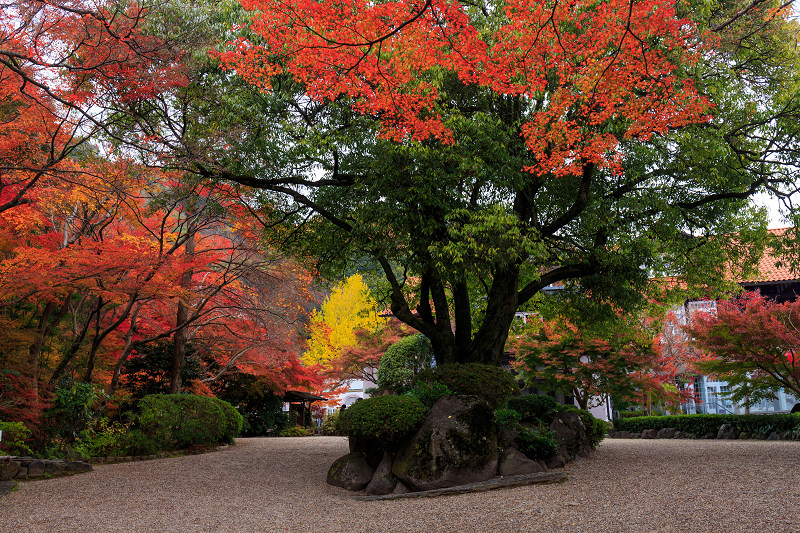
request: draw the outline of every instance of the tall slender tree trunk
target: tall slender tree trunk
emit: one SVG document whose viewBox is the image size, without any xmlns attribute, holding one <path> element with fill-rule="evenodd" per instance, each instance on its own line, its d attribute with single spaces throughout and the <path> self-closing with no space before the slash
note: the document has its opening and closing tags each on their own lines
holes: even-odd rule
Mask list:
<svg viewBox="0 0 800 533">
<path fill-rule="evenodd" d="M 116 363 L 112 377 L 107 390 L 107 394 L 110 396 L 114 393 L 119 382 L 122 368 L 129 357 L 133 350 L 134 344 L 133 338 L 136 332 L 138 315 L 141 308 L 141 303 L 134 308 L 134 309 L 131 315 L 130 322 L 130 327 L 125 337 L 125 343 Z"/>
<path fill-rule="evenodd" d="M 178 329 L 174 335 L 174 341 L 173 356 L 171 368 L 170 393 L 173 394 L 180 392 L 182 385 L 182 372 L 185 360 L 189 326 L 188 321 L 189 313 L 190 309 L 183 300 L 179 301 L 176 316 L 176 326 Z M 194 221 L 188 223 L 187 230 L 189 234 L 184 246 L 186 260 L 191 261 L 194 256 L 195 248 Z M 191 289 L 194 271 L 190 268 L 183 273 L 181 279 L 181 287 L 187 291 Z"/>
</svg>

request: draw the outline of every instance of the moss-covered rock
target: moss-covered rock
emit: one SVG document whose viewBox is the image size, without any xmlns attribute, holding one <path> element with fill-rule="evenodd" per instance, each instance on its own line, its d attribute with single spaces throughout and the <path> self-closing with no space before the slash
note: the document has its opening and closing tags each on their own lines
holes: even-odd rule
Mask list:
<svg viewBox="0 0 800 533">
<path fill-rule="evenodd" d="M 413 490 L 427 490 L 492 479 L 496 475 L 498 460 L 497 429 L 493 422 L 493 412 L 486 403 L 474 398 L 448 396 L 439 400 L 414 436 L 398 452 L 392 470 L 393 474 Z"/>
<path fill-rule="evenodd" d="M 375 470 L 368 464 L 364 455 L 358 452 L 352 452 L 336 460 L 329 469 L 327 476 L 327 482 L 332 485 L 342 487 L 349 490 L 359 490 L 363 489 L 368 485 L 372 478 Z"/>
</svg>

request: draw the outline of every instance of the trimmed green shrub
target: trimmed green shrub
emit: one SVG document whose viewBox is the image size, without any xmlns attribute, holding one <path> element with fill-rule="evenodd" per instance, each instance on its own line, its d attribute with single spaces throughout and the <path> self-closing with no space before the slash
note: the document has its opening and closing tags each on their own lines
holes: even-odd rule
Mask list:
<svg viewBox="0 0 800 533">
<path fill-rule="evenodd" d="M 19 456 L 20 455 L 28 455 L 32 453 L 31 448 L 25 443 L 31 437 L 31 430 L 20 422 L 4 422 L 0 421 L 0 431 L 2 431 L 2 438 L 0 441 L 0 448 L 3 454 Z"/>
<path fill-rule="evenodd" d="M 365 439 L 374 439 L 386 443 L 396 442 L 416 429 L 423 421 L 427 411 L 425 405 L 416 398 L 408 396 L 380 396 L 358 401 L 340 413 L 337 428 L 347 436 Z"/>
<path fill-rule="evenodd" d="M 419 382 L 415 387 L 406 393 L 408 395 L 419 399 L 426 407 L 431 408 L 441 397 L 452 395 L 452 391 L 445 384 L 439 383 L 429 383 Z"/>
<path fill-rule="evenodd" d="M 388 348 L 381 358 L 377 372 L 377 385 L 381 389 L 402 393 L 410 388 L 415 381 L 417 374 L 422 370 L 431 367 L 433 353 L 430 340 L 421 333 L 403 338 Z"/>
<path fill-rule="evenodd" d="M 555 399 L 549 396 L 532 394 L 509 398 L 508 403 L 508 407 L 520 413 L 523 421 L 532 422 L 536 420 L 552 419 L 552 416 L 547 416 L 552 412 L 556 411 L 560 405 Z"/>
<path fill-rule="evenodd" d="M 439 383 L 447 386 L 454 394 L 475 396 L 485 401 L 494 409 L 504 406 L 509 398 L 519 395 L 520 391 L 515 379 L 511 374 L 500 367 L 473 363 L 466 364 L 447 364 L 424 370 L 418 374 L 418 379 L 423 382 L 432 383 Z"/>
<path fill-rule="evenodd" d="M 194 445 L 209 445 L 232 442 L 241 430 L 243 420 L 241 415 L 228 403 L 217 398 L 184 394 L 157 394 L 144 397 L 138 404 L 140 412 L 137 418 L 139 427 L 144 434 L 155 441 L 160 449 L 169 450 L 185 448 Z"/>
<path fill-rule="evenodd" d="M 558 446 L 554 439 L 554 432 L 545 429 L 537 428 L 521 427 L 517 438 L 520 451 L 527 457 L 534 460 L 545 460 L 556 454 L 558 450 Z"/>
<path fill-rule="evenodd" d="M 800 423 L 800 413 L 794 414 L 752 415 L 718 415 L 708 414 L 657 416 L 626 418 L 613 421 L 616 430 L 638 433 L 646 429 L 653 429 L 672 428 L 685 433 L 690 433 L 701 436 L 717 432 L 722 424 L 732 424 L 740 431 L 745 431 L 751 434 L 760 434 L 767 435 L 773 431 L 781 432 L 794 430 Z"/>
</svg>

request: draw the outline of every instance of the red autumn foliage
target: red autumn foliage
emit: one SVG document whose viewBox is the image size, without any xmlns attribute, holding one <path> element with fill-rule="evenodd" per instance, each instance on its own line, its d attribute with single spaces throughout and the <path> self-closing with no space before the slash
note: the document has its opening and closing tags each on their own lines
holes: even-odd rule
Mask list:
<svg viewBox="0 0 800 533">
<path fill-rule="evenodd" d="M 676 377 L 682 369 L 672 356 L 663 352 L 658 338 L 654 339 L 651 331 L 638 323 L 620 319 L 611 329 L 602 333 L 575 324 L 562 316 L 548 321 L 535 316 L 513 345 L 517 353 L 518 363 L 527 381 L 535 387 L 563 392 L 572 395 L 580 407 L 585 409 L 591 406 L 592 401 L 608 394 L 647 406 L 655 399 L 675 404 L 687 394 L 674 387 Z"/>
<path fill-rule="evenodd" d="M 696 313 L 686 330 L 692 339 L 692 343 L 715 371 L 722 374 L 733 372 L 743 379 L 762 380 L 766 377 L 774 390 L 781 387 L 800 395 L 800 300 L 780 303 L 768 300 L 756 292 L 746 292 L 741 297 L 726 301 L 719 301 L 714 312 Z"/>
<path fill-rule="evenodd" d="M 690 21 L 677 17 L 672 0 L 610 0 L 589 4 L 576 0 L 534 3 L 510 0 L 497 7 L 502 13 L 491 13 L 451 0 L 369 2 L 365 0 L 333 2 L 322 0 L 242 0 L 242 5 L 254 13 L 252 28 L 260 41 L 238 40 L 230 51 L 221 54 L 222 63 L 267 92 L 274 76 L 285 73 L 304 84 L 308 97 L 321 101 L 349 98 L 356 112 L 380 118 L 383 137 L 395 140 L 436 138 L 445 143 L 455 142 L 444 118 L 448 103 L 441 91 L 441 72 L 454 73 L 463 84 L 483 86 L 498 95 L 512 95 L 543 102 L 526 119 L 520 130 L 537 162 L 528 169 L 539 175 L 580 174 L 585 161 L 619 172 L 617 146 L 622 139 L 647 139 L 669 129 L 704 120 L 709 104 L 679 72 L 678 62 L 691 65 L 696 58 L 697 30 Z M 618 131 L 603 127 L 614 119 Z"/>
</svg>

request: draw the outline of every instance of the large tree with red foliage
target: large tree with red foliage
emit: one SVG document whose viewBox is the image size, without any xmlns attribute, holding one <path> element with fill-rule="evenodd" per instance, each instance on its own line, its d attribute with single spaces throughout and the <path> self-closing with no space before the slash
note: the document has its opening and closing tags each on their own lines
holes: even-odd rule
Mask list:
<svg viewBox="0 0 800 533">
<path fill-rule="evenodd" d="M 695 314 L 686 329 L 691 339 L 691 344 L 706 357 L 698 363 L 702 370 L 732 383 L 741 389 L 735 399 L 750 402 L 769 397 L 778 389 L 785 388 L 800 396 L 800 300 L 781 303 L 767 300 L 757 293 L 748 292 L 732 300 L 718 302 L 713 311 Z"/>
<path fill-rule="evenodd" d="M 706 236 L 733 234 L 749 215 L 743 201 L 771 179 L 763 170 L 773 133 L 742 125 L 752 95 L 774 94 L 775 86 L 766 83 L 749 92 L 731 81 L 730 64 L 767 64 L 771 56 L 749 46 L 765 32 L 779 32 L 787 13 L 755 3 L 740 13 L 719 8 L 708 18 L 677 12 L 681 6 L 668 0 L 607 0 L 593 3 L 512 1 L 462 2 L 444 0 L 373 2 L 244 0 L 253 22 L 229 51 L 220 54 L 221 63 L 263 93 L 255 97 L 237 84 L 233 109 L 261 109 L 260 116 L 243 116 L 233 134 L 224 136 L 229 151 L 206 154 L 185 150 L 181 162 L 204 176 L 257 188 L 269 223 L 291 222 L 307 254 L 318 256 L 330 271 L 340 272 L 353 257 L 370 257 L 385 276 L 392 314 L 431 339 L 439 363 L 476 361 L 498 364 L 516 310 L 549 284 L 561 282 L 616 299 L 620 306 L 633 306 L 652 271 L 668 271 L 688 279 L 721 277 L 725 254 L 737 252 L 723 239 Z M 767 115 L 777 109 L 790 116 L 797 107 L 771 105 Z M 256 149 L 259 157 L 239 157 L 244 151 Z"/>
</svg>

